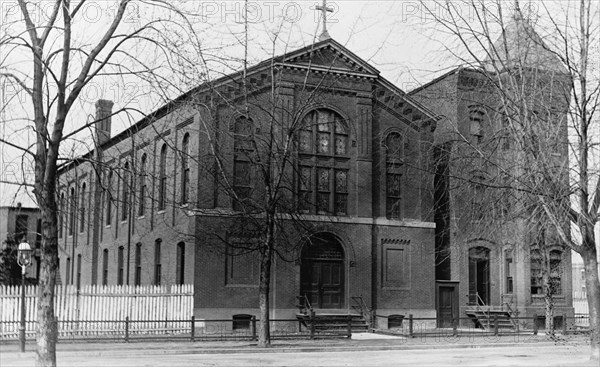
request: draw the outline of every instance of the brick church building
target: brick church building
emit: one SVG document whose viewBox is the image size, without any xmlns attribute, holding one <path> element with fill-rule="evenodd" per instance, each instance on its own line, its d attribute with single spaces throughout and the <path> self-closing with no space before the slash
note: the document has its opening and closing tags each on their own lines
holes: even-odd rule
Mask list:
<svg viewBox="0 0 600 367">
<path fill-rule="evenodd" d="M 272 318 L 291 318 L 297 313 L 297 296 L 304 296 L 316 310 L 349 314 L 360 303 L 382 316 L 397 315 L 436 318 L 442 327 L 456 317 L 463 317 L 471 305 L 501 305 L 508 303 L 521 312 L 544 314 L 530 282 L 531 268 L 519 245 L 485 237 L 485 229 L 477 229 L 484 219 L 456 221 L 450 210 L 460 211 L 466 203 L 449 192 L 450 183 L 444 180 L 452 166 L 452 125 L 474 139 L 480 138 L 471 121 L 489 113 L 485 106 L 495 97 L 477 86 L 485 70 L 455 69 L 408 95 L 381 76 L 379 71 L 334 40 L 327 37 L 320 42 L 265 61 L 249 69 L 197 87 L 165 105 L 116 136 L 110 136 L 112 101 L 97 101 L 96 149 L 60 168 L 59 203 L 60 276 L 63 284 L 133 285 L 194 283 L 195 297 L 194 315 L 199 319 L 230 319 L 237 315 L 258 315 L 259 262 L 250 237 L 239 238 L 249 222 L 261 216 L 254 203 L 269 193 L 256 170 L 264 169 L 265 142 L 269 142 L 267 157 L 285 157 L 290 164 L 282 171 L 269 164 L 269 168 L 284 178 L 280 193 L 286 197 L 281 209 L 281 223 L 271 279 Z M 562 272 L 562 310 L 571 311 L 569 271 Z M 558 252 L 563 266 L 570 266 L 569 251 Z"/>
<path fill-rule="evenodd" d="M 255 195 L 264 195 L 264 189 L 255 177 L 256 164 L 246 153 L 262 141 L 277 135 L 273 143 L 283 145 L 287 134 L 295 126 L 287 187 L 289 220 L 286 244 L 275 257 L 271 291 L 273 317 L 294 317 L 298 296 L 305 295 L 314 308 L 348 313 L 356 302 L 363 302 L 381 315 L 411 313 L 423 317 L 435 317 L 433 182 L 431 153 L 435 116 L 381 76 L 377 70 L 331 38 L 248 68 L 245 87 L 240 73 L 194 89 L 166 105 L 118 135 L 110 138 L 112 102 L 103 100 L 97 102 L 96 149 L 60 169 L 60 275 L 64 284 L 195 284 L 195 313 L 197 318 L 228 318 L 240 314 L 258 314 L 258 258 L 253 251 L 243 251 L 244 244 L 233 245 L 235 228 L 246 225 L 239 214 Z"/>
</svg>

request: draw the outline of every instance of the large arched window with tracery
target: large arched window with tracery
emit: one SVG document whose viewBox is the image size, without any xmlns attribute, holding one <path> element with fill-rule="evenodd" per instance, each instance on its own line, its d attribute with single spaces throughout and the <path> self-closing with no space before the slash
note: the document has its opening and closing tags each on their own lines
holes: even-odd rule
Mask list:
<svg viewBox="0 0 600 367">
<path fill-rule="evenodd" d="M 301 128 L 298 134 L 298 208 L 300 212 L 309 214 L 334 215 L 348 215 L 347 207 L 349 163 L 348 148 L 349 132 L 348 125 L 344 118 L 334 111 L 329 109 L 322 108 L 311 111 L 304 117 Z"/>
</svg>

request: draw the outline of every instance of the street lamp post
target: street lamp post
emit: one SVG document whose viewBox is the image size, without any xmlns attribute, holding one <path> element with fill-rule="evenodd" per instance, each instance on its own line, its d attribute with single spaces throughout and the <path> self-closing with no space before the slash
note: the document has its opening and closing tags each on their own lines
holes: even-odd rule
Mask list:
<svg viewBox="0 0 600 367">
<path fill-rule="evenodd" d="M 18 256 L 17 261 L 20 266 L 22 270 L 21 283 L 21 321 L 19 330 L 20 348 L 21 352 L 25 352 L 25 314 L 26 310 L 25 305 L 25 280 L 26 268 L 31 264 L 32 250 L 30 246 L 27 242 L 21 242 L 18 247 Z"/>
</svg>

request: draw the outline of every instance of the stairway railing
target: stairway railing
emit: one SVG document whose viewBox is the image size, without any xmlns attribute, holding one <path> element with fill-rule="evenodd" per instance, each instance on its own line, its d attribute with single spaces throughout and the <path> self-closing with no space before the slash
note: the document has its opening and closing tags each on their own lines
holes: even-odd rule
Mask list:
<svg viewBox="0 0 600 367">
<path fill-rule="evenodd" d="M 372 309 L 367 305 L 362 296 L 351 296 L 352 300 L 357 304 L 353 308 L 357 309 L 365 320 L 371 329 L 373 326 Z"/>
<path fill-rule="evenodd" d="M 313 313 L 313 309 L 311 304 L 309 300 L 306 295 L 296 296 L 298 303 L 296 307 L 298 308 L 300 313 L 308 314 L 312 314 Z"/>
</svg>

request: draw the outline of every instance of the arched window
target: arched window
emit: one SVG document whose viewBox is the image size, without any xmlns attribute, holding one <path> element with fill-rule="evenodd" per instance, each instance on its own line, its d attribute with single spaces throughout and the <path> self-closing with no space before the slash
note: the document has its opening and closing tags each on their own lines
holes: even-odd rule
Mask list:
<svg viewBox="0 0 600 367">
<path fill-rule="evenodd" d="M 65 195 L 63 191 L 60 196 L 59 206 L 58 225 L 58 238 L 62 238 L 63 236 L 64 219 L 65 215 Z"/>
<path fill-rule="evenodd" d="M 113 174 L 112 170 L 108 172 L 107 177 L 107 181 L 105 190 L 106 212 L 105 221 L 106 219 L 106 225 L 110 225 L 112 222 L 112 200 L 113 202 L 111 190 L 112 188 Z"/>
<path fill-rule="evenodd" d="M 189 163 L 189 155 L 190 153 L 189 148 L 189 144 L 190 136 L 187 132 L 183 138 L 182 144 L 181 161 L 182 166 L 181 179 L 181 204 L 184 205 L 189 202 L 190 170 Z"/>
<path fill-rule="evenodd" d="M 348 157 L 348 130 L 346 122 L 340 115 L 330 109 L 318 109 L 310 112 L 303 119 L 302 128 L 298 134 L 298 208 L 300 212 L 327 215 L 347 215 L 348 179 L 349 166 Z"/>
<path fill-rule="evenodd" d="M 85 231 L 86 219 L 85 214 L 86 216 L 86 208 L 85 210 L 86 204 L 85 200 L 86 190 L 86 184 L 85 182 L 81 184 L 81 185 L 79 209 L 79 232 L 81 233 Z"/>
<path fill-rule="evenodd" d="M 130 178 L 130 167 L 129 162 L 126 162 L 123 169 L 122 182 L 122 203 L 121 220 L 123 221 L 127 220 L 129 214 Z"/>
<path fill-rule="evenodd" d="M 71 187 L 70 191 L 69 200 L 69 226 L 68 233 L 71 237 L 74 233 L 75 231 L 75 227 L 76 205 L 76 197 L 75 188 Z"/>
<path fill-rule="evenodd" d="M 147 190 L 146 173 L 147 155 L 144 153 L 141 158 L 140 166 L 139 189 L 139 197 L 138 216 L 144 216 L 145 214 L 146 200 Z"/>
<path fill-rule="evenodd" d="M 386 217 L 392 219 L 400 219 L 402 216 L 401 208 L 402 178 L 402 169 L 404 161 L 403 142 L 402 136 L 397 132 L 392 132 L 385 138 L 386 170 Z"/>
<path fill-rule="evenodd" d="M 104 249 L 103 251 L 102 266 L 102 285 L 106 286 L 108 283 L 108 271 L 109 253 L 108 249 Z"/>
<path fill-rule="evenodd" d="M 317 109 L 309 113 L 304 117 L 302 127 L 299 138 L 299 151 L 305 153 L 346 156 L 347 152 L 348 131 L 346 124 L 341 116 L 332 110 L 324 109 Z"/>
<path fill-rule="evenodd" d="M 185 274 L 185 243 L 180 241 L 177 245 L 177 255 L 176 262 L 177 260 L 176 269 L 176 280 L 177 284 L 184 284 Z"/>
<path fill-rule="evenodd" d="M 167 149 L 167 145 L 163 144 L 160 152 L 159 167 L 159 174 L 158 197 L 158 210 L 165 210 L 166 206 L 166 196 L 167 180 L 166 171 Z"/>
<path fill-rule="evenodd" d="M 117 258 L 118 263 L 117 284 L 119 285 L 123 285 L 124 283 L 124 246 L 119 246 L 118 251 L 118 260 Z"/>
<path fill-rule="evenodd" d="M 142 252 L 142 244 L 137 242 L 136 246 L 135 259 L 135 285 L 137 286 L 141 285 L 142 266 L 141 262 L 142 256 L 141 250 Z"/>
<path fill-rule="evenodd" d="M 252 168 L 251 162 L 253 150 L 252 130 L 253 128 L 253 121 L 245 117 L 239 117 L 235 120 L 234 127 L 234 155 L 233 178 L 233 189 L 235 196 L 233 202 L 233 209 L 239 211 L 243 210 L 245 204 L 251 196 L 252 186 L 251 174 Z"/>
<path fill-rule="evenodd" d="M 162 274 L 161 253 L 161 248 L 162 240 L 158 238 L 155 242 L 154 261 L 154 284 L 156 285 L 160 285 L 161 283 Z"/>
</svg>

